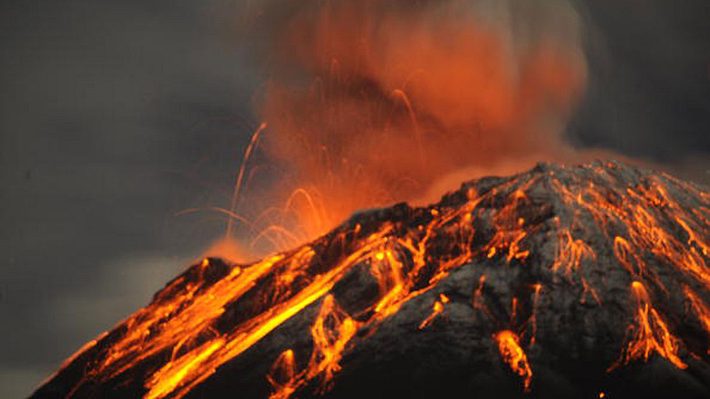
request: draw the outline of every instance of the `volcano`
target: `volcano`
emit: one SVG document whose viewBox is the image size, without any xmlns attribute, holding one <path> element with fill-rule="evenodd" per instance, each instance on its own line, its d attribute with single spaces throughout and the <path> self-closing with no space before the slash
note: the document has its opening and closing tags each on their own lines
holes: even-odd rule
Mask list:
<svg viewBox="0 0 710 399">
<path fill-rule="evenodd" d="M 710 251 L 710 194 L 707 189 L 668 175 L 613 162 L 598 162 L 573 167 L 542 163 L 527 172 L 507 177 L 488 177 L 470 181 L 429 207 L 412 207 L 403 203 L 387 208 L 360 212 L 327 234 L 307 244 L 244 266 L 213 258 L 204 259 L 167 284 L 148 305 L 83 347 L 35 392 L 32 398 L 154 398 L 425 397 L 544 397 L 549 398 L 710 397 L 710 271 L 707 264 Z"/>
</svg>

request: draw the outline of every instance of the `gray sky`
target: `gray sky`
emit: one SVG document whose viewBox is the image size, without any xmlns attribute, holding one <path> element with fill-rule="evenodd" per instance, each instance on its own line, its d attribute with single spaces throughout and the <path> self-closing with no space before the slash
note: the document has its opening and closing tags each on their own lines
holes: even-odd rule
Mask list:
<svg viewBox="0 0 710 399">
<path fill-rule="evenodd" d="M 72 0 L 63 1 L 5 0 L 0 5 L 0 222 L 0 397 L 23 397 L 78 347 L 146 303 L 157 289 L 186 266 L 223 228 L 222 218 L 204 213 L 175 217 L 177 211 L 188 208 L 227 204 L 232 179 L 249 135 L 259 122 L 251 113 L 251 100 L 263 79 L 248 62 L 248 50 L 234 38 L 240 17 L 236 0 L 185 1 L 163 0 L 108 2 Z M 707 182 L 710 149 L 710 3 L 705 0 L 670 1 L 588 0 L 577 5 L 585 23 L 589 79 L 587 93 L 565 136 L 577 147 L 599 147 L 661 163 L 699 181 Z"/>
</svg>

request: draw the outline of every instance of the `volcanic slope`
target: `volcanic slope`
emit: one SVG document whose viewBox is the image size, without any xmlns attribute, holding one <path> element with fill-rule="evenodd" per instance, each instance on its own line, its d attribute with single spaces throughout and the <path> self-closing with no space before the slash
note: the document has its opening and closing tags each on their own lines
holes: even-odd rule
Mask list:
<svg viewBox="0 0 710 399">
<path fill-rule="evenodd" d="M 579 166 L 539 164 L 528 172 L 508 177 L 488 177 L 468 182 L 430 207 L 413 208 L 405 204 L 359 213 L 328 234 L 304 246 L 248 265 L 229 264 L 219 259 L 204 259 L 167 284 L 150 304 L 81 349 L 34 393 L 33 398 L 77 397 L 211 398 L 366 397 L 575 397 L 647 397 L 710 398 L 710 226 L 710 194 L 707 189 L 666 175 L 614 162 L 597 162 Z"/>
</svg>

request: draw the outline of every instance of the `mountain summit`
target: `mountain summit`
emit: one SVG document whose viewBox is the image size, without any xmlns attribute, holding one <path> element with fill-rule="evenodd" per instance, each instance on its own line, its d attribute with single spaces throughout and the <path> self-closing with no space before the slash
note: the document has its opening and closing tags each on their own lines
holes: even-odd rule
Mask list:
<svg viewBox="0 0 710 399">
<path fill-rule="evenodd" d="M 578 166 L 539 164 L 529 171 L 509 177 L 488 177 L 468 182 L 433 205 L 416 209 L 405 204 L 358 213 L 331 232 L 305 245 L 244 266 L 210 258 L 191 267 L 156 294 L 152 302 L 109 331 L 84 346 L 35 392 L 32 398 L 166 398 L 411 397 L 544 398 L 710 397 L 710 194 L 707 189 L 666 175 L 614 162 L 599 162 Z"/>
</svg>

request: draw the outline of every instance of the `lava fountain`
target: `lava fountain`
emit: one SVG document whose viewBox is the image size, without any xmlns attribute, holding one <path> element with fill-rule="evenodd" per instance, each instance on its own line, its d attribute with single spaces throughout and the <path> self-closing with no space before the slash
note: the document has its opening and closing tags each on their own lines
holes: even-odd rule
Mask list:
<svg viewBox="0 0 710 399">
<path fill-rule="evenodd" d="M 448 0 L 415 3 L 369 0 L 338 2 L 305 1 L 291 7 L 266 3 L 259 11 L 268 41 L 262 45 L 266 83 L 256 102 L 258 113 L 265 123 L 255 133 L 236 181 L 231 207 L 223 211 L 230 215 L 227 238 L 241 240 L 240 248 L 252 258 L 290 249 L 324 234 L 357 211 L 405 201 L 422 204 L 435 200 L 442 192 L 455 188 L 461 181 L 486 174 L 516 172 L 542 160 L 562 161 L 580 157 L 561 139 L 563 128 L 585 86 L 586 68 L 581 46 L 581 24 L 574 8 L 564 2 L 540 3 L 528 19 L 529 7 L 513 2 L 499 2 Z M 224 250 L 207 253 L 225 257 Z"/>
</svg>

